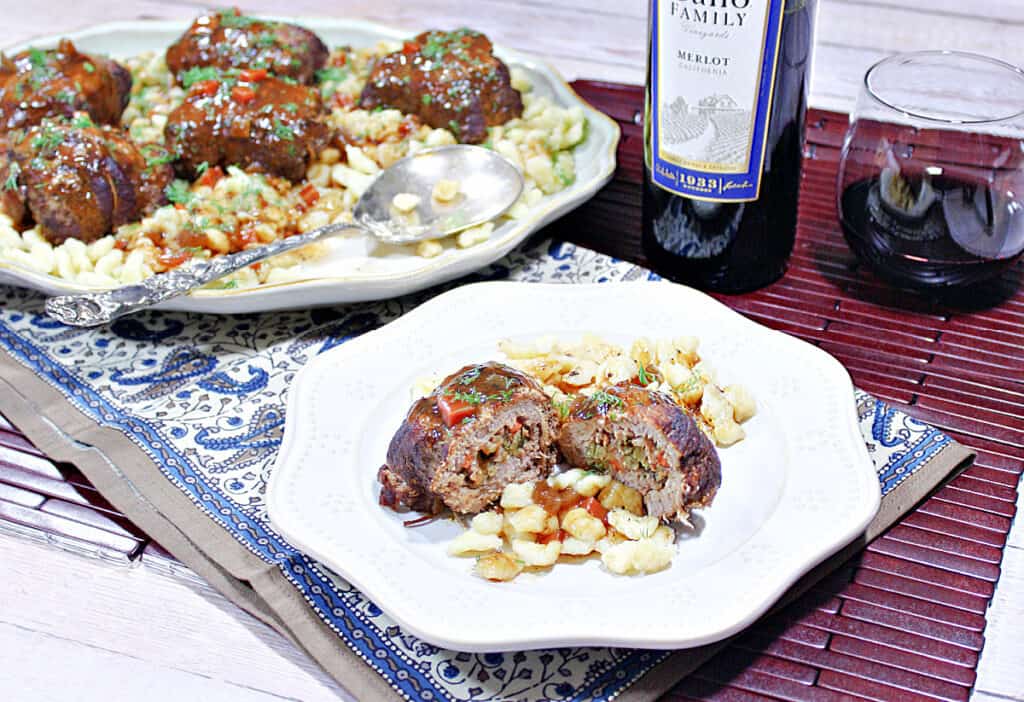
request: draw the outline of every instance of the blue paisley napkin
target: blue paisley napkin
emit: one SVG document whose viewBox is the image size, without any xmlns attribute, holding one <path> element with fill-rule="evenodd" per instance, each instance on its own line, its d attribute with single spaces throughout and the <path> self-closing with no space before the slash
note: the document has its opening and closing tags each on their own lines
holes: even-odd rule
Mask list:
<svg viewBox="0 0 1024 702">
<path fill-rule="evenodd" d="M 286 391 L 295 373 L 311 358 L 395 318 L 437 293 L 437 289 L 395 300 L 331 308 L 257 315 L 209 316 L 151 312 L 96 330 L 69 329 L 42 316 L 41 297 L 27 291 L 0 288 L 6 297 L 0 315 L 0 349 L 46 382 L 85 417 L 124 436 L 149 456 L 170 485 L 190 498 L 194 506 L 255 558 L 278 571 L 337 640 L 384 678 L 397 695 L 415 700 L 606 700 L 617 696 L 672 653 L 605 648 L 565 648 L 544 651 L 472 654 L 439 649 L 402 631 L 363 594 L 290 545 L 270 527 L 265 508 L 265 488 L 284 429 Z M 946 435 L 860 392 L 856 398 L 864 439 L 877 467 L 880 489 L 884 496 L 929 463 L 952 442 Z M 647 270 L 565 243 L 545 243 L 515 252 L 472 278 L 538 282 L 605 282 L 657 278 Z"/>
</svg>

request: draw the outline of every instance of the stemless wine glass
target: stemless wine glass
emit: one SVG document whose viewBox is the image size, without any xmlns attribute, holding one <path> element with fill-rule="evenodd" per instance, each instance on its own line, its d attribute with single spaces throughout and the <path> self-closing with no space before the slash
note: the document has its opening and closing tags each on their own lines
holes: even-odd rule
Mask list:
<svg viewBox="0 0 1024 702">
<path fill-rule="evenodd" d="M 1011 265 L 1024 249 L 1024 70 L 981 55 L 948 51 L 930 51 L 896 55 L 881 61 L 868 70 L 843 145 L 838 180 L 838 207 L 846 239 L 858 257 L 870 264 L 879 275 L 899 284 L 918 287 L 961 286 L 994 277 Z"/>
</svg>

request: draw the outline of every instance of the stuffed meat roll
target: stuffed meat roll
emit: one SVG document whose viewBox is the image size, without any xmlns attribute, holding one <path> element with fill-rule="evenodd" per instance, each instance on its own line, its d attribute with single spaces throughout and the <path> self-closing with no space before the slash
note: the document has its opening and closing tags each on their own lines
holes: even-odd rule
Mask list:
<svg viewBox="0 0 1024 702">
<path fill-rule="evenodd" d="M 381 504 L 435 514 L 447 508 L 456 513 L 478 513 L 495 502 L 509 483 L 539 480 L 549 474 L 556 460 L 557 418 L 549 400 L 536 381 L 513 369 L 496 362 L 465 367 L 449 377 L 430 395 L 416 402 L 390 443 L 386 464 L 378 472 Z"/>
<path fill-rule="evenodd" d="M 647 514 L 665 519 L 686 518 L 692 508 L 709 505 L 721 483 L 721 466 L 714 446 L 692 419 L 668 396 L 633 384 L 621 384 L 574 401 L 560 430 L 559 447 L 566 460 L 573 466 L 607 472 L 616 480 L 639 491 L 643 496 Z"/>
</svg>

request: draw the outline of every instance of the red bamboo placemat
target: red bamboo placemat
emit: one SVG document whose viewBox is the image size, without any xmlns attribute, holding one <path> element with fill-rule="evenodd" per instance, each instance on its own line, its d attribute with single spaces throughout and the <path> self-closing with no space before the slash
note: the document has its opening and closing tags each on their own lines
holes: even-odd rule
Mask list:
<svg viewBox="0 0 1024 702">
<path fill-rule="evenodd" d="M 666 699 L 849 699 L 851 695 L 875 699 L 968 699 L 983 641 L 985 613 L 999 575 L 999 564 L 1015 508 L 1017 484 L 1024 460 L 1024 295 L 1019 290 L 1021 263 L 990 291 L 991 299 L 972 301 L 982 308 L 972 312 L 887 287 L 862 270 L 845 245 L 838 228 L 834 204 L 835 173 L 846 116 L 819 112 L 811 113 L 797 246 L 784 279 L 756 293 L 719 299 L 760 322 L 804 338 L 840 358 L 860 387 L 943 429 L 980 453 L 976 464 L 911 513 L 857 557 L 781 613 L 762 622 L 673 690 Z M 128 563 L 139 558 L 165 561 L 169 556 L 112 508 L 74 467 L 53 464 L 0 417 L 0 528 L 34 535 L 64 547 Z M 586 99 L 618 120 L 623 130 L 617 177 L 592 202 L 544 233 L 647 265 L 639 245 L 641 137 L 637 117 L 642 95 L 638 88 L 578 81 L 574 86 Z"/>
<path fill-rule="evenodd" d="M 999 566 L 1016 504 L 1018 479 L 1024 466 L 1024 293 L 1021 289 L 1022 262 L 973 300 L 951 297 L 943 301 L 895 289 L 877 280 L 857 262 L 841 235 L 835 207 L 835 186 L 840 146 L 847 123 L 846 115 L 812 111 L 809 123 L 797 242 L 788 273 L 778 282 L 752 294 L 715 297 L 766 325 L 798 336 L 832 353 L 849 369 L 857 386 L 940 428 L 979 453 L 974 465 L 909 514 L 859 556 L 779 615 L 766 620 L 671 692 L 669 699 L 837 699 L 851 694 L 876 699 L 968 699 L 984 638 L 985 614 L 999 576 Z M 641 88 L 580 81 L 573 85 L 584 98 L 619 121 L 623 131 L 616 179 L 595 200 L 554 226 L 557 237 L 651 267 L 640 247 Z"/>
</svg>

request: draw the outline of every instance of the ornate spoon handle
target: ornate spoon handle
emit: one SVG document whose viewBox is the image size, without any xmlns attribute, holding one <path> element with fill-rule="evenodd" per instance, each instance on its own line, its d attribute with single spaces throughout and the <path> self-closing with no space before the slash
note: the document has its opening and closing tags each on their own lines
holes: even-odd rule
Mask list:
<svg viewBox="0 0 1024 702">
<path fill-rule="evenodd" d="M 296 249 L 349 229 L 363 229 L 360 224 L 332 224 L 306 233 L 277 240 L 266 245 L 183 265 L 168 272 L 152 276 L 137 284 L 118 287 L 108 291 L 76 294 L 53 297 L 46 301 L 46 310 L 48 315 L 67 325 L 85 327 L 102 325 L 124 315 L 150 307 L 166 300 L 186 294 L 192 290 L 267 258 Z"/>
</svg>

